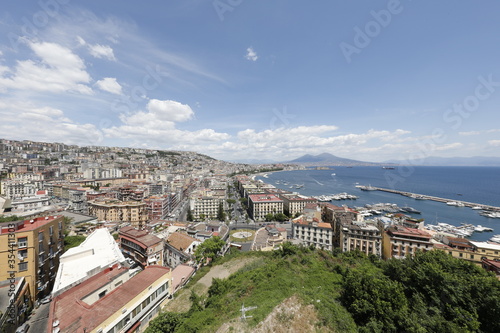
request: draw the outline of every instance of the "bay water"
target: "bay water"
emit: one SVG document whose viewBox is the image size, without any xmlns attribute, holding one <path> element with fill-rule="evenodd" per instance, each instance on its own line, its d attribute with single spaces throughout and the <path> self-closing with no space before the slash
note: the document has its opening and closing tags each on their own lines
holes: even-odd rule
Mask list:
<svg viewBox="0 0 500 333">
<path fill-rule="evenodd" d="M 421 211 L 421 214 L 408 214 L 416 218 L 424 218 L 426 224 L 434 224 L 440 222 L 458 226 L 465 223 L 493 228 L 493 232 L 474 233 L 469 239 L 479 241 L 486 241 L 495 234 L 500 234 L 500 219 L 489 218 L 479 215 L 479 211 L 466 207 L 449 206 L 444 203 L 427 200 L 418 200 L 397 194 L 379 191 L 362 191 L 355 185 L 368 185 L 449 199 L 451 201 L 463 201 L 500 207 L 500 167 L 438 167 L 416 166 L 399 166 L 392 169 L 385 169 L 381 167 L 365 167 L 359 166 L 349 167 L 335 166 L 325 170 L 312 169 L 276 172 L 257 176 L 256 179 L 283 189 L 309 196 L 328 195 L 345 192 L 358 196 L 358 200 L 349 200 L 333 201 L 332 203 L 339 206 L 345 204 L 351 207 L 355 207 L 378 203 L 393 203 L 401 207 L 409 206 Z"/>
</svg>

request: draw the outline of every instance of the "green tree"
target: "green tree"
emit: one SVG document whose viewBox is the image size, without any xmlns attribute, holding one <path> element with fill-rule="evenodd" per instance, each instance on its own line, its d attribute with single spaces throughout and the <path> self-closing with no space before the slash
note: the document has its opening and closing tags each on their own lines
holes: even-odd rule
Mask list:
<svg viewBox="0 0 500 333">
<path fill-rule="evenodd" d="M 225 221 L 226 215 L 223 208 L 223 204 L 221 201 L 219 204 L 217 215 L 217 219 L 220 221 Z"/>
<path fill-rule="evenodd" d="M 148 327 L 144 333 L 155 333 L 174 332 L 183 322 L 185 318 L 185 314 L 177 313 L 166 312 L 164 313 L 160 313 L 157 318 L 156 318 L 150 322 Z"/>
<path fill-rule="evenodd" d="M 288 220 L 288 218 L 285 214 L 281 213 L 277 213 L 276 215 L 275 213 L 274 219 L 277 221 L 282 222 Z"/>
<path fill-rule="evenodd" d="M 18 221 L 22 219 L 22 218 L 19 217 L 15 215 L 11 215 L 13 216 L 0 216 L 0 222 L 9 222 Z"/>
<path fill-rule="evenodd" d="M 187 221 L 194 221 L 194 218 L 192 212 L 190 208 L 188 208 L 187 213 L 187 218 L 186 216 Z"/>
<path fill-rule="evenodd" d="M 218 255 L 226 243 L 218 236 L 213 237 L 206 240 L 196 248 L 194 254 L 197 261 L 200 261 L 204 259 L 209 258 L 215 259 Z"/>
<path fill-rule="evenodd" d="M 275 216 L 274 214 L 269 213 L 265 215 L 265 221 L 269 222 L 274 220 Z"/>
</svg>

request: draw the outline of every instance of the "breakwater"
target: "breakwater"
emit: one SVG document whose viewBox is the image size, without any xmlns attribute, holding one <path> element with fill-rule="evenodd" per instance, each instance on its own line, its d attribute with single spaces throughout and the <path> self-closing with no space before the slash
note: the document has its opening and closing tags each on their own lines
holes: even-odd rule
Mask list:
<svg viewBox="0 0 500 333">
<path fill-rule="evenodd" d="M 462 203 L 466 207 L 480 207 L 484 210 L 496 211 L 500 211 L 500 207 L 475 203 L 464 201 L 454 199 L 450 199 L 421 194 L 397 190 L 378 187 L 371 186 L 371 189 L 391 193 L 398 194 L 409 197 L 413 197 L 413 198 L 417 197 L 424 200 L 430 200 L 444 203 L 453 202 Z"/>
</svg>

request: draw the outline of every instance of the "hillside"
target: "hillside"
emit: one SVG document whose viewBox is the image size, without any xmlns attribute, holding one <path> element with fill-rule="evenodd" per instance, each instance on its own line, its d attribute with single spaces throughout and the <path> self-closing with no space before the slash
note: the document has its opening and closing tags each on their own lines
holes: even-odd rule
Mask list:
<svg viewBox="0 0 500 333">
<path fill-rule="evenodd" d="M 189 295 L 189 308 L 184 306 L 180 313 L 165 312 L 150 323 L 147 333 L 174 332 L 349 332 L 500 332 L 500 283 L 493 275 L 466 261 L 453 258 L 441 251 L 420 252 L 412 259 L 381 261 L 373 257 L 369 258 L 357 252 L 334 255 L 328 252 L 286 244 L 281 250 L 270 253 L 255 252 L 245 253 L 236 253 L 221 259 L 212 269 L 227 268 L 239 263 L 240 268 L 224 279 L 213 278 L 208 290 L 199 284 L 210 269 L 203 268 L 182 292 Z M 258 307 L 245 313 L 252 318 L 240 321 L 241 305 Z M 173 304 L 181 297 L 176 295 Z"/>
<path fill-rule="evenodd" d="M 318 155 L 313 155 L 307 154 L 300 157 L 291 161 L 285 162 L 287 163 L 304 165 L 305 166 L 367 166 L 380 165 L 377 163 L 367 162 L 349 159 L 338 157 L 334 155 L 327 153 L 323 153 Z"/>
</svg>

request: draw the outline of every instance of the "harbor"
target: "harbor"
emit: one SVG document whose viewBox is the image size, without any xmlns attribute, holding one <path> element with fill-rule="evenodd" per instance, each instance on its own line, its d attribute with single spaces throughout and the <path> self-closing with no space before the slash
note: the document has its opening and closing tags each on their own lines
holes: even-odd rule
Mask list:
<svg viewBox="0 0 500 333">
<path fill-rule="evenodd" d="M 456 200 L 427 195 L 420 194 L 397 190 L 378 187 L 374 187 L 369 185 L 370 186 L 359 186 L 362 190 L 379 191 L 402 195 L 408 197 L 413 198 L 419 200 L 429 200 L 444 203 L 451 206 L 463 207 L 467 207 L 479 210 L 488 211 L 495 213 L 500 213 L 500 207 L 482 204 L 464 201 Z M 498 215 L 494 215 L 490 217 L 495 217 Z M 500 218 L 500 215 L 497 217 Z"/>
</svg>

